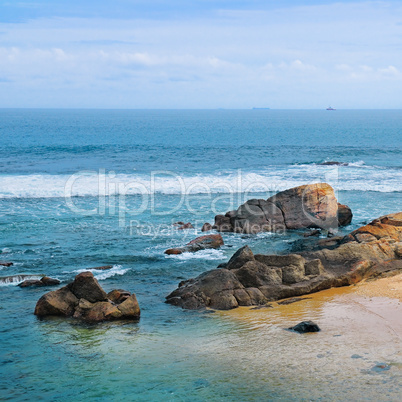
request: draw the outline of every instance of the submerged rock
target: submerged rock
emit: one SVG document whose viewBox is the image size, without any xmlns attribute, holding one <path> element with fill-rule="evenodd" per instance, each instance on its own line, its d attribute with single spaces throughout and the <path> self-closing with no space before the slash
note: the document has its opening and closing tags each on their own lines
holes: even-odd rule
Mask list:
<svg viewBox="0 0 402 402">
<path fill-rule="evenodd" d="M 57 279 L 52 278 L 45 276 L 39 280 L 35 279 L 31 279 L 25 280 L 22 282 L 17 285 L 22 288 L 29 287 L 48 286 L 57 285 L 61 282 Z"/>
<path fill-rule="evenodd" d="M 402 271 L 402 212 L 382 217 L 352 232 L 345 237 L 323 242 L 319 250 L 301 252 L 297 254 L 273 255 L 254 254 L 248 246 L 241 247 L 226 264 L 221 264 L 219 269 L 206 272 L 196 278 L 181 283 L 178 288 L 167 297 L 166 302 L 186 308 L 208 307 L 225 309 L 243 306 L 264 304 L 271 301 L 304 295 L 329 288 L 350 285 L 369 277 L 375 277 L 385 274 L 395 274 Z"/>
<path fill-rule="evenodd" d="M 113 268 L 113 265 L 104 265 L 106 266 L 101 266 L 92 268 L 90 269 L 97 270 L 108 270 Z"/>
<path fill-rule="evenodd" d="M 204 232 L 209 231 L 213 229 L 212 225 L 209 223 L 207 222 L 203 224 L 201 231 Z"/>
<path fill-rule="evenodd" d="M 0 261 L 0 266 L 9 267 L 13 265 L 13 262 L 5 261 Z"/>
<path fill-rule="evenodd" d="M 217 249 L 221 247 L 224 243 L 222 236 L 219 234 L 212 234 L 210 235 L 206 235 L 198 237 L 188 243 L 183 247 L 169 249 L 165 251 L 165 254 L 171 255 L 180 254 L 187 252 L 196 252 L 201 250 L 210 249 Z"/>
<path fill-rule="evenodd" d="M 178 226 L 178 230 L 192 229 L 195 227 L 189 222 L 187 223 L 186 223 L 182 225 L 179 228 Z"/>
<path fill-rule="evenodd" d="M 114 290 L 107 295 L 91 272 L 83 272 L 76 276 L 75 280 L 71 283 L 55 291 L 48 292 L 39 299 L 36 305 L 34 314 L 40 317 L 55 316 L 73 317 L 90 322 L 96 322 L 108 320 L 125 319 L 139 319 L 140 315 L 140 308 L 135 295 L 123 290 Z"/>
<path fill-rule="evenodd" d="M 292 327 L 291 327 L 287 329 L 289 330 L 300 333 L 304 333 L 319 332 L 320 330 L 319 326 L 315 323 L 312 321 L 304 321 Z"/>
<path fill-rule="evenodd" d="M 296 187 L 280 192 L 266 200 L 262 199 L 251 199 L 244 203 L 235 211 L 230 211 L 223 215 L 216 215 L 213 228 L 223 232 L 256 233 L 263 231 L 276 232 L 282 232 L 289 229 L 318 228 L 328 229 L 349 224 L 352 218 L 352 214 L 350 208 L 337 202 L 333 188 L 327 182 Z"/>
</svg>

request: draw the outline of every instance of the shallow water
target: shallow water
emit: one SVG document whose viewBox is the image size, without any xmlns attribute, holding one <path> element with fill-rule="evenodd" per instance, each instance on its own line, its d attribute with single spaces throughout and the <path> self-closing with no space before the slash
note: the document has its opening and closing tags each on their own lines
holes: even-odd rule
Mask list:
<svg viewBox="0 0 402 402">
<path fill-rule="evenodd" d="M 67 283 L 81 270 L 104 265 L 114 265 L 110 271 L 92 271 L 106 290 L 121 288 L 135 292 L 143 312 L 139 323 L 110 323 L 88 326 L 69 320 L 38 320 L 33 314 L 35 303 L 48 288 L 21 288 L 0 279 L 0 399 L 121 400 L 345 400 L 396 400 L 401 390 L 401 371 L 400 338 L 382 320 L 365 310 L 365 300 L 345 302 L 338 294 L 329 294 L 291 305 L 262 310 L 241 309 L 227 313 L 185 311 L 164 303 L 165 298 L 181 280 L 193 277 L 224 262 L 240 247 L 247 244 L 257 253 L 279 253 L 289 251 L 302 232 L 251 235 L 223 234 L 225 246 L 220 249 L 176 256 L 164 256 L 164 249 L 182 245 L 199 235 L 203 223 L 251 198 L 266 198 L 278 190 L 309 182 L 329 181 L 336 190 L 338 199 L 353 208 L 353 223 L 339 232 L 345 233 L 381 215 L 401 210 L 402 156 L 401 141 L 402 113 L 398 111 L 363 111 L 327 113 L 320 111 L 37 111 L 0 110 L 1 158 L 0 165 L 0 260 L 14 261 L 13 267 L 0 267 L 0 277 L 16 275 L 49 275 Z M 305 318 L 316 320 L 323 329 L 321 333 L 302 336 L 283 330 Z M 66 185 L 71 175 L 89 169 L 89 174 L 80 174 L 72 187 L 72 198 L 64 198 Z M 172 224 L 180 220 L 194 223 L 195 229 L 178 232 Z M 350 163 L 339 167 L 318 165 L 326 160 Z M 151 188 L 151 177 L 154 170 L 168 170 L 171 174 L 159 174 Z M 107 176 L 107 191 L 99 194 L 102 175 Z M 384 301 L 395 314 L 401 312 L 392 302 Z M 379 135 L 387 138 L 387 146 L 377 144 Z M 126 183 L 135 184 L 124 197 Z M 385 363 L 385 370 L 374 366 Z"/>
</svg>

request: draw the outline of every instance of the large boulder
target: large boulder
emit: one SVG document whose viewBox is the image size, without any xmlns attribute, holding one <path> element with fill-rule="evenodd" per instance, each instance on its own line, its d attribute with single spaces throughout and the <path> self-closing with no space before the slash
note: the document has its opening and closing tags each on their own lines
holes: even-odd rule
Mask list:
<svg viewBox="0 0 402 402">
<path fill-rule="evenodd" d="M 181 254 L 185 252 L 196 252 L 201 250 L 210 249 L 217 249 L 221 247 L 224 243 L 222 236 L 219 234 L 209 234 L 211 235 L 206 235 L 198 237 L 185 245 L 186 246 L 169 249 L 166 250 L 164 254 L 173 255 Z"/>
<path fill-rule="evenodd" d="M 354 284 L 366 278 L 395 274 L 402 271 L 402 212 L 382 217 L 352 232 L 343 238 L 336 239 L 335 245 L 329 242 L 323 243 L 320 250 L 302 252 L 298 254 L 276 255 L 253 254 L 249 247 L 245 246 L 238 250 L 226 264 L 221 265 L 223 269 L 217 269 L 203 273 L 197 278 L 182 282 L 177 289 L 168 296 L 166 302 L 190 309 L 205 307 L 220 309 L 227 309 L 239 306 L 256 305 L 285 298 L 298 296 L 334 287 Z"/>
<path fill-rule="evenodd" d="M 123 290 L 114 290 L 107 295 L 91 272 L 84 272 L 76 276 L 73 282 L 62 288 L 45 294 L 39 299 L 36 305 L 34 314 L 40 317 L 55 316 L 73 317 L 90 322 L 96 322 L 108 320 L 125 319 L 139 319 L 140 315 L 140 310 L 138 302 L 135 295 Z"/>
<path fill-rule="evenodd" d="M 257 233 L 262 231 L 277 232 L 282 232 L 288 229 L 319 228 L 329 230 L 341 226 L 346 226 L 351 222 L 352 214 L 350 208 L 337 202 L 333 188 L 327 182 L 300 186 L 280 192 L 266 200 L 262 199 L 251 199 L 240 206 L 237 210 L 228 212 L 224 215 L 216 215 L 214 229 L 223 232 Z"/>
</svg>

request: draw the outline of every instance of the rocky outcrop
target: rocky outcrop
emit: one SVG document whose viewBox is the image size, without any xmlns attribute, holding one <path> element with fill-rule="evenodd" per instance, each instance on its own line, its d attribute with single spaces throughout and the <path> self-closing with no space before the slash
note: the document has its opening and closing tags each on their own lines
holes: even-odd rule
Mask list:
<svg viewBox="0 0 402 402">
<path fill-rule="evenodd" d="M 89 322 L 96 322 L 108 320 L 127 319 L 139 319 L 140 315 L 140 309 L 135 295 L 123 290 L 114 290 L 107 295 L 91 272 L 83 272 L 76 276 L 75 280 L 66 286 L 55 291 L 48 292 L 39 299 L 36 305 L 34 314 L 40 317 L 55 316 L 74 317 Z"/>
<path fill-rule="evenodd" d="M 222 232 L 257 233 L 262 231 L 281 232 L 291 229 L 316 228 L 330 229 L 349 224 L 352 218 L 351 209 L 338 203 L 333 188 L 327 183 L 318 183 L 296 187 L 288 190 L 283 191 L 266 200 L 262 199 L 252 199 L 241 205 L 237 210 L 228 212 L 224 215 L 216 215 L 213 228 Z"/>
<path fill-rule="evenodd" d="M 40 279 L 41 280 L 35 279 L 31 279 L 25 280 L 22 282 L 18 284 L 18 286 L 23 288 L 28 287 L 52 286 L 60 284 L 60 281 L 57 279 L 45 276 Z"/>
<path fill-rule="evenodd" d="M 341 238 L 327 240 L 328 247 L 323 243 L 320 250 L 301 252 L 297 254 L 273 255 L 253 254 L 249 247 L 245 246 L 238 250 L 226 264 L 221 265 L 222 268 L 207 272 L 194 279 L 180 283 L 178 288 L 167 297 L 168 303 L 192 309 L 204 307 L 219 309 L 227 309 L 236 307 L 263 304 L 271 301 L 308 294 L 329 288 L 354 284 L 365 278 L 397 273 L 402 270 L 402 212 L 379 218 Z"/>
<path fill-rule="evenodd" d="M 201 230 L 202 232 L 211 231 L 212 229 L 212 225 L 210 223 L 206 222 L 207 223 L 204 223 Z"/>
<path fill-rule="evenodd" d="M 198 237 L 185 245 L 186 246 L 175 248 L 169 249 L 165 251 L 165 254 L 174 255 L 181 254 L 185 252 L 196 252 L 201 250 L 210 249 L 217 249 L 221 247 L 224 243 L 222 236 L 219 234 L 212 234 L 210 235 L 206 235 Z"/>
</svg>

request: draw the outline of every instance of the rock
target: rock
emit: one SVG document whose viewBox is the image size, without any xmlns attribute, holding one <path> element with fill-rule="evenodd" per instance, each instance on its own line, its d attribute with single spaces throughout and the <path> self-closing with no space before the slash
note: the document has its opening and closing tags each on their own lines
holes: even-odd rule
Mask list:
<svg viewBox="0 0 402 402">
<path fill-rule="evenodd" d="M 283 191 L 266 200 L 262 199 L 251 199 L 244 203 L 235 211 L 230 211 L 223 215 L 216 215 L 213 228 L 223 232 L 233 232 L 253 234 L 263 231 L 282 232 L 288 229 L 319 228 L 326 229 L 337 228 L 338 224 L 345 225 L 350 223 L 352 216 L 350 208 L 337 202 L 333 188 L 324 182 L 296 187 L 288 190 Z"/>
<path fill-rule="evenodd" d="M 213 229 L 215 229 L 221 232 L 232 232 L 233 230 L 232 223 L 231 225 L 231 220 L 229 216 L 222 215 L 219 215 L 215 216 L 215 222 L 213 226 Z"/>
<path fill-rule="evenodd" d="M 212 225 L 210 223 L 206 222 L 202 227 L 201 231 L 203 232 L 210 231 L 213 229 Z"/>
<path fill-rule="evenodd" d="M 0 261 L 0 266 L 9 267 L 13 265 L 13 262 L 4 261 Z"/>
<path fill-rule="evenodd" d="M 233 308 L 239 305 L 237 300 L 234 295 L 234 291 L 238 289 L 243 289 L 244 287 L 239 281 L 234 273 L 226 269 L 217 269 L 201 274 L 198 278 L 186 282 L 167 297 L 166 302 L 171 304 L 178 305 L 188 309 L 197 309 L 207 307 L 225 310 Z"/>
<path fill-rule="evenodd" d="M 106 266 L 102 266 L 91 268 L 93 270 L 108 270 L 113 268 L 113 265 L 104 265 Z"/>
<path fill-rule="evenodd" d="M 308 237 L 319 236 L 321 233 L 321 231 L 317 229 L 313 230 L 311 230 L 307 232 L 303 233 L 303 237 Z"/>
<path fill-rule="evenodd" d="M 318 165 L 325 166 L 348 166 L 348 163 L 333 161 L 326 161 L 328 162 L 323 162 L 318 164 Z"/>
<path fill-rule="evenodd" d="M 319 332 L 320 330 L 319 326 L 315 323 L 312 321 L 303 321 L 293 327 L 288 328 L 289 330 L 294 331 L 300 333 Z"/>
<path fill-rule="evenodd" d="M 243 305 L 256 305 L 287 298 L 296 297 L 330 288 L 354 284 L 366 278 L 395 274 L 402 271 L 402 212 L 381 217 L 341 238 L 326 239 L 317 250 L 303 251 L 298 254 L 276 255 L 253 254 L 249 247 L 245 246 L 238 250 L 222 268 L 203 273 L 197 278 L 180 283 L 179 288 L 168 296 L 168 302 L 186 308 L 196 308 L 207 307 L 228 309 Z"/>
<path fill-rule="evenodd" d="M 96 280 L 91 272 L 82 272 L 76 276 L 74 282 L 69 285 L 73 294 L 79 299 L 84 298 L 90 302 L 94 303 L 101 301 L 107 301 L 107 295 Z"/>
<path fill-rule="evenodd" d="M 257 233 L 262 231 L 277 232 L 283 231 L 285 229 L 284 220 L 281 210 L 272 202 L 261 199 L 253 199 L 248 201 L 239 207 L 234 216 L 230 217 L 230 222 L 235 232 L 246 233 Z"/>
<path fill-rule="evenodd" d="M 275 203 L 282 212 L 284 217 L 285 223 L 287 229 L 315 228 L 324 228 L 326 229 L 337 226 L 337 216 L 338 204 L 332 187 L 325 183 L 319 183 L 317 184 L 305 185 L 286 190 L 275 195 L 267 200 Z"/>
<path fill-rule="evenodd" d="M 306 298 L 294 297 L 292 298 L 283 300 L 283 301 L 278 302 L 279 305 L 286 305 L 293 304 L 293 303 L 308 299 L 312 299 L 310 298 Z"/>
<path fill-rule="evenodd" d="M 243 266 L 246 262 L 255 260 L 254 255 L 250 248 L 247 245 L 240 248 L 240 249 L 235 252 L 226 265 L 226 269 L 230 270 L 239 268 Z"/>
<path fill-rule="evenodd" d="M 181 226 L 185 224 L 184 222 L 180 221 L 174 223 L 171 225 L 176 226 Z"/>
<path fill-rule="evenodd" d="M 73 282 L 62 288 L 45 294 L 38 300 L 34 314 L 40 317 L 53 316 L 61 316 L 77 318 L 89 322 L 98 322 L 107 320 L 128 319 L 139 319 L 140 315 L 140 310 L 138 302 L 135 295 L 122 289 L 110 291 L 107 295 L 98 283 L 91 272 L 84 272 L 76 276 Z"/>
<path fill-rule="evenodd" d="M 188 243 L 183 247 L 177 248 L 167 249 L 164 253 L 170 255 L 181 254 L 185 252 L 196 252 L 201 250 L 210 249 L 217 249 L 221 247 L 224 243 L 222 236 L 219 234 L 209 234 L 211 235 L 206 235 L 198 237 Z"/>
<path fill-rule="evenodd" d="M 52 278 L 45 276 L 38 280 L 34 279 L 28 280 L 26 280 L 18 284 L 18 286 L 24 288 L 24 287 L 43 286 L 50 286 L 60 284 L 60 280 Z"/>
<path fill-rule="evenodd" d="M 338 225 L 342 227 L 342 226 L 346 226 L 350 224 L 352 222 L 353 214 L 351 210 L 348 206 L 338 203 Z"/>
<path fill-rule="evenodd" d="M 75 308 L 78 304 L 79 300 L 71 291 L 68 285 L 62 288 L 55 291 L 48 292 L 39 299 L 36 305 L 34 314 L 40 317 L 51 316 L 71 316 L 74 314 Z"/>
<path fill-rule="evenodd" d="M 195 227 L 189 222 L 182 225 L 183 226 L 178 227 L 178 231 L 179 230 L 193 229 Z"/>
</svg>

